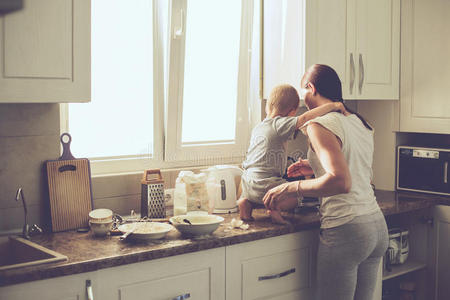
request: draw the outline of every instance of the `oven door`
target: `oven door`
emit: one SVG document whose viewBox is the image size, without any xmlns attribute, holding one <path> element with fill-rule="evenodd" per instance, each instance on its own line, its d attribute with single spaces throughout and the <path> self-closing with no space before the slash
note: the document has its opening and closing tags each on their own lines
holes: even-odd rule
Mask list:
<svg viewBox="0 0 450 300">
<path fill-rule="evenodd" d="M 450 194 L 449 173 L 449 169 L 448 165 L 450 160 L 450 152 L 436 149 L 414 148 L 408 148 L 398 147 L 398 160 L 397 171 L 398 175 L 397 180 L 397 188 L 403 190 L 421 191 L 442 194 Z"/>
</svg>

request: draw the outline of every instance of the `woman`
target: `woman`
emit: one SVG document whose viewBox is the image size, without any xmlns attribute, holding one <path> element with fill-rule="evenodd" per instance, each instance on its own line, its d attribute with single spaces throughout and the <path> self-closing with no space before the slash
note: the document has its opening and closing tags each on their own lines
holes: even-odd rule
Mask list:
<svg viewBox="0 0 450 300">
<path fill-rule="evenodd" d="M 290 207 L 295 206 L 296 196 L 321 197 L 320 209 L 321 221 L 320 240 L 317 265 L 317 299 L 349 300 L 354 299 L 369 300 L 373 297 L 379 263 L 388 246 L 388 234 L 385 220 L 376 201 L 371 185 L 373 150 L 373 130 L 361 116 L 349 110 L 344 114 L 334 112 L 311 120 L 302 128 L 309 138 L 308 161 L 301 161 L 290 166 L 287 174 L 292 177 L 300 175 L 306 167 L 311 167 L 316 178 L 282 184 L 268 191 L 263 199 L 267 208 Z M 309 110 L 331 102 L 343 102 L 341 83 L 337 74 L 331 67 L 324 65 L 312 65 L 301 79 L 301 93 Z"/>
</svg>

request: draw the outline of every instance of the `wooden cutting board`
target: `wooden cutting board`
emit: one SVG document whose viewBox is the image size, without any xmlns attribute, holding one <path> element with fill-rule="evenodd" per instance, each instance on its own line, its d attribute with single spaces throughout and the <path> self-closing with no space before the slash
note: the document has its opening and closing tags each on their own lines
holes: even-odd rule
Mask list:
<svg viewBox="0 0 450 300">
<path fill-rule="evenodd" d="M 92 208 L 92 196 L 91 181 L 90 164 L 88 159 L 75 159 L 71 153 L 70 149 L 71 137 L 68 133 L 63 133 L 60 140 L 63 146 L 63 154 L 58 160 L 46 161 L 46 167 L 49 191 L 52 231 L 55 232 L 88 227 L 88 215 Z M 64 141 L 67 136 L 68 142 Z"/>
</svg>

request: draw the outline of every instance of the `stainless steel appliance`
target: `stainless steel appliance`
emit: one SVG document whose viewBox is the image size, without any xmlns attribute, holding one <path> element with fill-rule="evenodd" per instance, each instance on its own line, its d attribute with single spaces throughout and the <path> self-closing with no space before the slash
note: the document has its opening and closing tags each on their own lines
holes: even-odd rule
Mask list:
<svg viewBox="0 0 450 300">
<path fill-rule="evenodd" d="M 161 173 L 159 169 L 155 169 L 151 170 L 145 170 L 143 177 L 141 181 L 141 217 L 158 218 L 165 218 L 166 216 L 165 200 L 164 195 L 164 181 L 162 177 Z"/>
<path fill-rule="evenodd" d="M 449 173 L 450 149 L 429 148 L 408 146 L 399 146 L 397 150 L 397 190 L 402 190 L 422 192 L 446 195 L 450 195 Z"/>
</svg>

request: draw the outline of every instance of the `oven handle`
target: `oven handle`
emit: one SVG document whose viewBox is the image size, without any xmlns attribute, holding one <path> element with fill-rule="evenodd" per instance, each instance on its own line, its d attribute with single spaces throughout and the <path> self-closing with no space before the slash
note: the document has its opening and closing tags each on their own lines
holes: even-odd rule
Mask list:
<svg viewBox="0 0 450 300">
<path fill-rule="evenodd" d="M 448 163 L 447 160 L 444 164 L 444 183 L 448 183 Z"/>
</svg>

